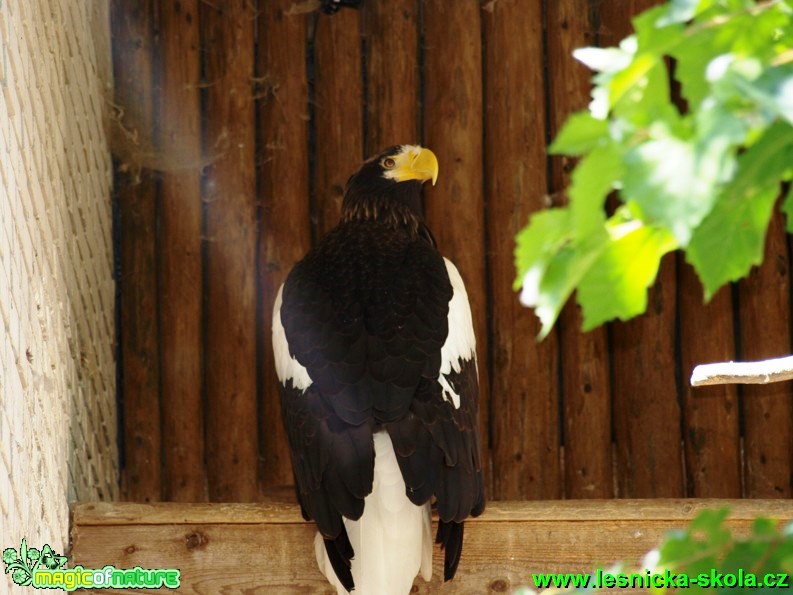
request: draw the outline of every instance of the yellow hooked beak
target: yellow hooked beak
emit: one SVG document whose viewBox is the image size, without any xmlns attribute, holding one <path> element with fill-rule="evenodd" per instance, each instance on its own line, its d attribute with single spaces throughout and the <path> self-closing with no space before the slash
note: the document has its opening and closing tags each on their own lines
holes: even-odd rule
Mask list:
<svg viewBox="0 0 793 595">
<path fill-rule="evenodd" d="M 400 182 L 411 180 L 418 180 L 422 182 L 430 180 L 434 186 L 438 176 L 438 171 L 439 167 L 437 157 L 431 150 L 419 146 L 409 145 L 405 145 L 399 153 L 390 158 L 394 160 L 394 166 L 385 172 L 384 176 Z"/>
</svg>

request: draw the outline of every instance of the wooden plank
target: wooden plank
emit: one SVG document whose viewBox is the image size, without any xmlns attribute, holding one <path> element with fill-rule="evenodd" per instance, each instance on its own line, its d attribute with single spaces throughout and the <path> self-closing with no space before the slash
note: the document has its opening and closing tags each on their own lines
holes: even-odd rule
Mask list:
<svg viewBox="0 0 793 595">
<path fill-rule="evenodd" d="M 724 507 L 731 509 L 730 518 L 734 520 L 752 520 L 760 516 L 776 519 L 793 518 L 793 502 L 779 499 L 743 499 L 697 498 L 661 499 L 599 499 L 532 501 L 492 501 L 482 516 L 469 520 L 471 528 L 479 523 L 550 522 L 562 523 L 634 521 L 659 522 L 663 521 L 688 522 L 703 510 Z M 192 503 L 154 502 L 150 503 L 106 502 L 76 503 L 72 505 L 72 527 L 148 525 L 201 524 L 247 525 L 252 524 L 285 524 L 304 523 L 299 508 L 294 500 L 271 499 L 254 503 Z"/>
<path fill-rule="evenodd" d="M 159 26 L 157 39 L 159 45 L 158 144 L 165 170 L 161 174 L 159 291 L 161 352 L 163 495 L 166 500 L 193 502 L 206 499 L 202 389 L 202 273 L 201 250 L 202 215 L 201 190 L 201 150 L 200 73 L 198 0 L 164 0 L 159 3 Z"/>
<path fill-rule="evenodd" d="M 363 85 L 360 30 L 361 18 L 359 10 L 342 10 L 331 17 L 320 17 L 317 24 L 315 40 L 314 121 L 316 140 L 315 169 L 315 185 L 317 232 L 316 237 L 322 237 L 339 221 L 344 190 L 348 178 L 360 165 L 363 160 Z"/>
<path fill-rule="evenodd" d="M 451 3 L 445 0 L 423 0 L 422 7 L 424 34 L 424 143 L 438 155 L 440 171 L 437 187 L 425 186 L 425 208 L 427 221 L 436 239 L 441 252 L 455 263 L 465 283 L 472 311 L 476 338 L 479 376 L 479 414 L 485 472 L 487 478 L 489 410 L 488 387 L 487 293 L 485 259 L 485 215 L 483 189 L 483 158 L 481 8 L 478 0 L 467 0 Z"/>
<path fill-rule="evenodd" d="M 610 0 L 591 0 L 592 12 L 599 20 L 598 36 L 599 46 L 604 47 L 617 46 L 621 40 L 633 32 L 631 21 L 636 15 L 653 6 L 661 4 L 664 0 L 621 0 L 617 3 Z"/>
<path fill-rule="evenodd" d="M 283 425 L 271 342 L 272 310 L 278 289 L 293 266 L 310 248 L 308 137 L 308 96 L 306 74 L 306 16 L 302 14 L 288 14 L 294 0 L 275 0 L 261 4 L 259 13 L 258 76 L 265 86 L 259 97 L 258 137 L 261 157 L 259 184 L 261 213 L 259 244 L 259 279 L 263 306 L 260 344 L 264 354 L 265 383 L 263 387 L 263 450 L 262 483 L 265 488 L 293 483 L 289 450 Z"/>
<path fill-rule="evenodd" d="M 626 323 L 616 323 L 611 326 L 614 426 L 617 456 L 617 484 L 619 497 L 666 497 L 681 496 L 685 493 L 680 427 L 680 413 L 675 376 L 676 263 L 673 256 L 667 256 L 662 261 L 655 286 L 649 291 L 647 313 Z M 623 2 L 604 2 L 596 4 L 600 17 L 600 41 L 602 46 L 615 45 L 632 31 L 630 19 L 642 11 L 656 4 L 659 0 L 627 0 Z"/>
<path fill-rule="evenodd" d="M 248 0 L 233 0 L 220 5 L 201 2 L 200 20 L 205 59 L 204 70 L 207 81 L 204 148 L 214 160 L 205 172 L 206 268 L 206 333 L 205 337 L 206 443 L 209 499 L 213 501 L 250 501 L 257 497 L 256 368 L 256 308 L 255 304 L 256 236 L 256 187 L 254 157 L 254 115 L 252 89 L 255 9 Z"/>
<path fill-rule="evenodd" d="M 791 351 L 790 328 L 790 279 L 788 251 L 782 214 L 777 210 L 772 218 L 767 237 L 763 265 L 754 269 L 749 277 L 739 284 L 740 324 L 740 358 L 744 360 L 758 360 L 789 355 Z M 789 498 L 791 494 L 791 443 L 793 436 L 791 425 L 791 384 L 787 382 L 765 385 L 747 385 L 742 387 L 743 399 L 742 411 L 744 422 L 745 496 L 753 498 Z"/>
<path fill-rule="evenodd" d="M 604 498 L 614 496 L 611 436 L 611 387 L 609 367 L 607 333 L 605 328 L 599 328 L 585 334 L 581 332 L 582 319 L 579 308 L 572 302 L 564 308 L 559 324 L 559 339 L 561 343 L 561 365 L 564 376 L 562 395 L 564 418 L 564 449 L 565 495 L 569 498 Z M 570 114 L 585 108 L 589 101 L 592 74 L 571 56 L 576 48 L 595 45 L 595 26 L 591 20 L 589 0 L 559 0 L 546 4 L 547 57 L 550 76 L 548 81 L 551 133 L 555 137 Z M 551 157 L 552 192 L 561 194 L 569 184 L 574 160 L 563 156 Z"/>
<path fill-rule="evenodd" d="M 723 497 L 736 498 L 741 496 L 741 465 L 738 390 L 734 385 L 692 388 L 687 380 L 694 366 L 702 362 L 729 361 L 735 359 L 733 312 L 730 287 L 717 293 L 708 305 L 703 304 L 702 287 L 693 269 L 678 257 L 678 294 L 681 370 L 683 379 L 685 462 L 687 481 L 687 495 L 697 497 Z"/>
<path fill-rule="evenodd" d="M 515 275 L 513 259 L 514 237 L 526 224 L 531 213 L 544 207 L 547 187 L 545 143 L 543 68 L 543 43 L 541 3 L 501 0 L 487 4 L 483 13 L 485 49 L 485 156 L 489 275 L 491 294 L 491 413 L 494 495 L 496 499 L 555 498 L 562 495 L 559 462 L 559 402 L 557 336 L 553 332 L 543 343 L 535 344 L 532 339 L 538 333 L 539 325 L 533 312 L 521 306 L 511 287 Z"/>
<path fill-rule="evenodd" d="M 157 194 L 155 177 L 151 170 L 142 169 L 135 159 L 136 154 L 152 149 L 137 143 L 149 136 L 153 126 L 152 55 L 152 2 L 148 0 L 123 1 L 113 0 L 112 7 L 113 54 L 116 104 L 123 110 L 120 130 L 116 129 L 115 134 L 124 138 L 114 142 L 114 146 L 131 144 L 129 151 L 119 156 L 116 169 L 116 198 L 120 215 L 121 227 L 121 352 L 124 435 L 123 493 L 127 499 L 138 501 L 161 500 L 160 378 L 158 334 L 156 236 Z"/>
<path fill-rule="evenodd" d="M 509 518 L 502 518 L 489 509 L 483 516 L 468 523 L 465 546 L 456 579 L 442 586 L 444 594 L 508 592 L 520 585 L 530 585 L 532 572 L 590 572 L 598 565 L 624 560 L 637 563 L 642 555 L 657 544 L 668 530 L 683 527 L 704 505 L 730 506 L 734 512 L 727 524 L 742 535 L 748 533 L 757 513 L 787 520 L 793 515 L 793 504 L 780 501 L 630 501 L 610 502 L 593 500 L 585 502 L 498 503 L 509 511 Z M 233 506 L 221 506 L 213 518 L 182 515 L 187 521 L 165 520 L 147 525 L 145 516 L 133 524 L 89 524 L 82 522 L 81 505 L 75 511 L 72 529 L 71 563 L 90 568 L 113 564 L 119 567 L 180 568 L 182 583 L 180 593 L 210 593 L 272 592 L 283 593 L 334 593 L 317 568 L 313 552 L 313 525 L 293 520 L 299 513 L 295 505 L 282 512 L 291 519 L 286 522 L 270 522 L 247 516 L 228 522 L 225 517 Z M 414 593 L 435 593 L 441 588 L 441 554 L 435 545 L 432 583 L 417 579 Z M 584 520 L 578 515 L 582 508 L 589 512 Z"/>
<path fill-rule="evenodd" d="M 417 0 L 390 0 L 386 2 L 366 2 L 363 9 L 367 83 L 366 90 L 366 140 L 365 153 L 369 156 L 390 145 L 419 143 L 419 130 L 418 27 L 418 13 Z"/>
</svg>

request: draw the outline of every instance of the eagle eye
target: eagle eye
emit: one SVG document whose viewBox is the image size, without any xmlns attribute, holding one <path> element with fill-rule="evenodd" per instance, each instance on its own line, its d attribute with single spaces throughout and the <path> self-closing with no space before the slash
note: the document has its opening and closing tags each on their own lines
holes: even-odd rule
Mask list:
<svg viewBox="0 0 793 595">
<path fill-rule="evenodd" d="M 388 157 L 384 159 L 382 163 L 384 167 L 388 169 L 392 169 L 396 164 L 395 160 L 390 157 Z"/>
</svg>

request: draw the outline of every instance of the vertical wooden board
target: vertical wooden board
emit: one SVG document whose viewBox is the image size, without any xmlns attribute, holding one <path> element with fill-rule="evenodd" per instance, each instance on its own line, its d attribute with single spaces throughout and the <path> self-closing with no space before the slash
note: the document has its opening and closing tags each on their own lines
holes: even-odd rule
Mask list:
<svg viewBox="0 0 793 595">
<path fill-rule="evenodd" d="M 265 380 L 263 390 L 263 486 L 268 488 L 293 482 L 288 446 L 282 420 L 271 340 L 272 310 L 277 292 L 293 265 L 308 251 L 310 244 L 308 141 L 308 98 L 306 74 L 306 15 L 289 13 L 294 0 L 271 0 L 260 5 L 258 28 L 259 35 L 257 76 L 265 86 L 259 98 L 258 142 L 261 160 L 259 183 L 261 214 L 259 245 L 259 283 L 262 293 L 263 307 L 260 344 L 263 351 Z"/>
<path fill-rule="evenodd" d="M 204 148 L 214 161 L 206 168 L 204 190 L 206 242 L 206 315 L 205 353 L 207 470 L 209 499 L 213 501 L 250 501 L 257 497 L 256 373 L 255 328 L 256 212 L 254 148 L 254 114 L 252 90 L 255 9 L 248 0 L 233 0 L 223 4 L 201 3 L 200 19 L 204 52 L 204 71 L 207 82 Z"/>
<path fill-rule="evenodd" d="M 441 252 L 457 266 L 465 283 L 474 320 L 479 376 L 479 409 L 483 462 L 487 469 L 488 411 L 488 350 L 486 314 L 487 310 L 483 180 L 483 152 L 481 10 L 478 0 L 465 0 L 452 4 L 444 0 L 423 0 L 424 46 L 424 143 L 437 154 L 439 161 L 439 179 L 436 187 L 425 186 L 425 209 L 428 223 L 434 234 Z"/>
<path fill-rule="evenodd" d="M 363 10 L 367 84 L 366 89 L 366 140 L 365 152 L 368 157 L 391 145 L 419 143 L 419 131 L 418 26 L 418 13 L 417 0 L 389 0 L 385 2 L 365 2 Z"/>
<path fill-rule="evenodd" d="M 515 0 L 500 0 L 486 5 L 483 13 L 485 48 L 485 167 L 489 265 L 491 296 L 491 414 L 494 497 L 498 499 L 523 499 L 557 498 L 562 495 L 559 464 L 559 403 L 557 338 L 554 332 L 541 343 L 534 342 L 540 326 L 533 312 L 521 306 L 512 286 L 515 273 L 513 259 L 514 237 L 527 222 L 530 214 L 544 207 L 547 187 L 545 145 L 542 17 L 540 3 Z"/>
<path fill-rule="evenodd" d="M 166 500 L 192 502 L 206 500 L 201 357 L 202 342 L 201 181 L 201 149 L 200 74 L 198 0 L 160 0 L 159 5 L 159 28 L 157 37 L 159 45 L 158 144 L 165 170 L 161 174 L 159 300 L 162 376 L 162 407 L 163 495 Z"/>
<path fill-rule="evenodd" d="M 664 2 L 664 0 L 591 0 L 592 8 L 592 13 L 599 22 L 598 35 L 598 46 L 603 47 L 617 46 L 621 40 L 633 32 L 632 19 L 646 9 Z"/>
<path fill-rule="evenodd" d="M 791 354 L 790 327 L 790 280 L 788 250 L 782 214 L 777 210 L 772 218 L 767 237 L 763 265 L 753 270 L 750 276 L 739 284 L 740 329 L 741 359 L 749 361 L 785 356 Z M 791 382 L 763 385 L 747 385 L 743 387 L 744 448 L 745 466 L 745 496 L 752 498 L 789 498 L 791 494 L 791 443 L 793 439 L 791 425 Z"/>
<path fill-rule="evenodd" d="M 674 255 L 668 255 L 663 259 L 654 287 L 649 290 L 647 313 L 626 322 L 615 322 L 611 328 L 614 424 L 617 455 L 617 484 L 619 497 L 638 498 L 679 497 L 685 494 L 680 428 L 681 415 L 677 392 L 675 364 L 676 277 Z"/>
<path fill-rule="evenodd" d="M 704 304 L 702 287 L 693 269 L 678 257 L 678 306 L 679 310 L 681 373 L 683 381 L 684 424 L 683 433 L 686 475 L 687 495 L 694 497 L 712 497 L 737 498 L 741 496 L 741 463 L 738 393 L 736 385 L 692 388 L 688 380 L 695 365 L 704 363 L 735 360 L 733 309 L 730 287 L 717 293 L 708 304 Z"/>
<path fill-rule="evenodd" d="M 561 366 L 564 377 L 562 398 L 564 417 L 565 496 L 569 498 L 607 498 L 613 496 L 611 432 L 611 386 L 609 373 L 608 342 L 605 328 L 599 328 L 584 334 L 581 330 L 582 319 L 579 308 L 572 301 L 563 310 L 559 324 L 559 339 L 561 343 Z M 572 57 L 573 49 L 595 45 L 595 25 L 591 21 L 589 0 L 560 0 L 546 4 L 546 28 L 549 76 L 548 81 L 551 132 L 555 137 L 570 114 L 587 107 L 591 85 L 591 73 Z M 569 184 L 574 160 L 563 156 L 551 157 L 552 188 L 553 194 L 562 193 Z"/>
<path fill-rule="evenodd" d="M 363 85 L 360 28 L 361 20 L 360 10 L 342 10 L 331 17 L 321 16 L 318 21 L 315 35 L 314 120 L 316 139 L 315 170 L 315 184 L 317 237 L 322 237 L 339 222 L 342 201 L 346 183 L 349 177 L 360 165 L 363 159 Z"/>
<path fill-rule="evenodd" d="M 712 497 L 737 498 L 741 496 L 741 464 L 738 393 L 735 385 L 692 388 L 688 380 L 694 367 L 698 364 L 721 361 L 731 361 L 735 359 L 733 308 L 730 288 L 726 288 L 717 293 L 708 304 L 704 304 L 702 287 L 693 269 L 678 257 L 678 306 L 679 310 L 681 373 L 683 380 L 684 425 L 683 434 L 685 449 L 687 495 L 694 497 Z"/>
<path fill-rule="evenodd" d="M 136 146 L 128 153 L 117 157 L 116 193 L 121 223 L 121 353 L 125 464 L 123 474 L 126 498 L 133 501 L 156 501 L 161 499 L 161 454 L 158 333 L 157 320 L 156 203 L 156 182 L 152 171 L 141 168 L 134 160 L 134 151 L 147 151 L 146 147 Z M 152 2 L 148 0 L 127 1 L 113 0 L 112 5 L 112 20 L 115 102 L 121 108 L 123 120 L 113 134 L 124 135 L 127 130 L 132 138 L 148 138 L 153 122 L 152 57 Z"/>
<path fill-rule="evenodd" d="M 673 256 L 667 256 L 661 264 L 655 286 L 649 291 L 647 313 L 626 323 L 614 323 L 611 328 L 614 428 L 617 456 L 617 485 L 619 497 L 674 497 L 684 495 L 684 479 L 680 427 L 681 416 L 677 393 L 675 361 L 676 287 L 676 264 Z M 615 45 L 632 32 L 631 19 L 644 10 L 659 3 L 659 0 L 627 0 L 623 2 L 596 0 L 593 7 L 600 19 L 600 46 Z"/>
</svg>

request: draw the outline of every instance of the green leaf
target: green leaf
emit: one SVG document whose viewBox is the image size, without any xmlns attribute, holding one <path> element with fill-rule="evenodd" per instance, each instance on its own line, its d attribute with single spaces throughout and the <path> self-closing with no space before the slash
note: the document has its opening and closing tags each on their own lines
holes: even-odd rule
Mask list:
<svg viewBox="0 0 793 595">
<path fill-rule="evenodd" d="M 561 208 L 537 212 L 531 216 L 529 225 L 520 232 L 516 239 L 516 247 L 514 252 L 517 275 L 512 287 L 516 291 L 525 286 L 525 277 L 530 270 L 539 267 L 540 273 L 543 272 L 551 255 L 563 246 L 571 237 L 570 213 L 568 209 Z"/>
<path fill-rule="evenodd" d="M 690 524 L 690 531 L 700 531 L 708 535 L 712 534 L 721 528 L 723 523 L 729 515 L 729 509 L 725 506 L 717 509 L 706 509 L 699 512 Z"/>
<path fill-rule="evenodd" d="M 737 91 L 754 100 L 760 107 L 769 111 L 773 116 L 782 118 L 793 125 L 793 66 L 785 66 L 787 67 L 767 70 L 754 81 L 740 76 L 735 76 L 734 81 Z"/>
<path fill-rule="evenodd" d="M 728 51 L 730 46 L 729 39 L 725 39 L 719 35 L 720 31 L 712 28 L 707 28 L 694 35 L 684 39 L 671 53 L 672 57 L 676 59 L 674 75 L 681 85 L 680 90 L 682 97 L 687 101 L 689 110 L 696 110 L 711 93 L 711 84 L 706 78 L 708 67 L 716 56 L 721 55 Z"/>
<path fill-rule="evenodd" d="M 793 185 L 790 185 L 781 206 L 782 211 L 785 215 L 787 233 L 793 233 Z"/>
<path fill-rule="evenodd" d="M 766 537 L 775 535 L 777 533 L 776 522 L 767 518 L 760 517 L 754 520 L 752 530 L 752 534 L 755 536 L 762 536 Z"/>
<path fill-rule="evenodd" d="M 671 49 L 681 42 L 683 29 L 682 22 L 674 22 L 665 18 L 670 10 L 669 4 L 663 4 L 648 9 L 633 18 L 632 22 L 638 39 L 638 50 L 642 53 L 648 53 L 660 58 L 669 53 Z"/>
<path fill-rule="evenodd" d="M 535 312 L 542 324 L 538 338 L 543 339 L 550 332 L 562 309 L 576 287 L 580 285 L 584 276 L 601 254 L 609 245 L 608 234 L 591 234 L 577 245 L 566 246 L 551 258 L 539 284 L 539 291 L 537 296 Z"/>
<path fill-rule="evenodd" d="M 571 224 L 576 238 L 582 239 L 591 234 L 605 234 L 604 224 L 606 217 L 604 206 L 607 196 L 623 174 L 624 167 L 620 153 L 612 142 L 595 148 L 579 162 L 572 175 L 569 193 L 571 217 Z"/>
<path fill-rule="evenodd" d="M 584 319 L 583 327 L 586 331 L 614 318 L 627 319 L 645 311 L 647 303 L 647 289 L 655 280 L 662 255 L 676 248 L 675 241 L 666 230 L 643 225 L 636 221 L 617 225 L 612 231 L 612 240 L 583 277 L 578 287 L 578 302 L 582 307 Z"/>
<path fill-rule="evenodd" d="M 21 542 L 20 553 L 20 559 L 22 563 L 26 565 L 28 560 L 28 550 L 26 540 L 24 537 Z"/>
<path fill-rule="evenodd" d="M 761 263 L 764 249 L 764 241 L 774 202 L 779 192 L 781 180 L 787 177 L 793 162 L 793 128 L 785 123 L 778 123 L 766 131 L 759 140 L 738 158 L 738 169 L 734 181 L 723 189 L 710 213 L 695 231 L 687 249 L 686 260 L 693 265 L 705 288 L 705 295 L 708 300 L 723 285 L 747 275 L 752 267 Z"/>
<path fill-rule="evenodd" d="M 549 152 L 553 154 L 561 154 L 575 156 L 580 155 L 593 149 L 608 136 L 608 123 L 603 120 L 594 118 L 588 111 L 580 111 L 570 116 L 550 147 Z"/>
<path fill-rule="evenodd" d="M 686 260 L 693 265 L 705 288 L 705 298 L 708 302 L 718 290 L 727 283 L 740 279 L 748 274 L 752 266 L 758 265 L 762 262 L 765 236 L 778 190 L 774 188 L 754 191 L 752 197 L 744 200 L 729 198 L 719 202 L 716 207 L 695 232 L 688 247 Z"/>
<path fill-rule="evenodd" d="M 697 227 L 712 208 L 716 192 L 718 164 L 712 162 L 719 156 L 706 153 L 698 154 L 693 144 L 671 136 L 666 136 L 647 141 L 628 151 L 625 158 L 626 164 L 622 195 L 638 206 L 645 222 L 651 225 L 659 225 L 669 230 L 681 246 L 686 246 L 690 240 L 693 229 Z"/>
<path fill-rule="evenodd" d="M 722 284 L 744 275 L 762 258 L 763 240 L 780 182 L 789 180 L 793 170 L 793 59 L 793 0 L 668 0 L 633 19 L 635 34 L 624 39 L 617 48 L 585 48 L 574 55 L 596 71 L 589 112 L 574 115 L 562 129 L 551 148 L 552 152 L 583 157 L 574 170 L 568 190 L 569 206 L 546 220 L 538 217 L 518 239 L 516 287 L 523 286 L 522 301 L 535 309 L 543 324 L 541 336 L 547 334 L 569 296 L 577 289 L 588 327 L 613 317 L 628 317 L 645 309 L 647 285 L 654 279 L 662 253 L 681 246 L 702 279 L 708 297 Z M 674 58 L 686 110 L 671 101 L 667 58 Z M 615 188 L 625 208 L 607 222 L 604 206 L 605 197 Z M 793 191 L 783 201 L 789 230 L 793 232 Z"/>
</svg>

